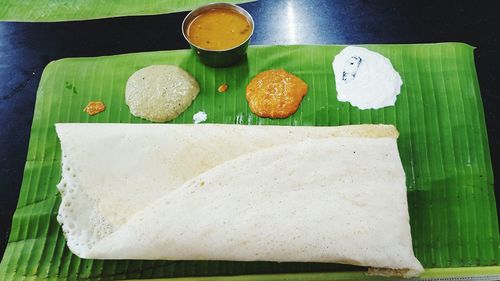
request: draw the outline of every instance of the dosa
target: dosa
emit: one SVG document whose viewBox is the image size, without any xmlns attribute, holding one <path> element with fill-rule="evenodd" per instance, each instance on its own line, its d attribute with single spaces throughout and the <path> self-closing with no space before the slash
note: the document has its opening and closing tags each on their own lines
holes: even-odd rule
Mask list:
<svg viewBox="0 0 500 281">
<path fill-rule="evenodd" d="M 424 270 L 413 253 L 406 193 L 405 176 L 397 148 L 398 131 L 392 125 L 365 125 L 330 127 L 245 126 L 239 125 L 110 124 L 55 124 L 62 150 L 62 179 L 58 186 L 62 199 L 58 216 L 70 250 L 80 257 L 96 259 L 141 259 L 330 262 L 369 266 L 378 274 L 393 274 L 409 277 L 418 275 Z"/>
</svg>

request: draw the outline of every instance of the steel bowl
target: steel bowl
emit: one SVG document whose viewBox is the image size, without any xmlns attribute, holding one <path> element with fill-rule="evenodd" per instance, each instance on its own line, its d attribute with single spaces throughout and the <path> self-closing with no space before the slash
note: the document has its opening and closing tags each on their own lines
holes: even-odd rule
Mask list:
<svg viewBox="0 0 500 281">
<path fill-rule="evenodd" d="M 193 50 L 197 55 L 203 64 L 213 67 L 225 67 L 233 65 L 242 59 L 246 54 L 250 39 L 254 31 L 254 22 L 252 16 L 247 11 L 240 7 L 229 3 L 210 3 L 212 4 L 205 5 L 191 11 L 184 19 L 182 25 L 182 32 L 184 37 L 190 45 Z M 187 35 L 187 30 L 191 22 L 198 16 L 205 11 L 217 8 L 223 8 L 232 10 L 240 14 L 244 15 L 250 24 L 251 32 L 247 39 L 239 45 L 234 47 L 222 50 L 211 50 L 200 47 L 190 41 Z"/>
</svg>

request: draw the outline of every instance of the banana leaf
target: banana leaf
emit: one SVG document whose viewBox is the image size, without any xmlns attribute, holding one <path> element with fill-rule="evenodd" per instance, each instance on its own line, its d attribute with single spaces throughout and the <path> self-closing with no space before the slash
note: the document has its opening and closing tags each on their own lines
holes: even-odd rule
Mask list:
<svg viewBox="0 0 500 281">
<path fill-rule="evenodd" d="M 170 13 L 191 10 L 202 5 L 214 2 L 210 0 L 105 0 L 38 0 L 34 1 L 22 0 L 0 0 L 0 21 L 39 22 L 51 22 L 81 20 L 126 16 L 153 15 Z M 227 0 L 223 2 L 234 3 L 238 3 L 249 2 L 249 0 Z"/>
<path fill-rule="evenodd" d="M 441 277 L 475 275 L 500 277 L 500 241 L 493 185 L 493 175 L 482 103 L 474 64 L 473 47 L 460 43 L 406 45 L 369 45 L 365 46 L 388 57 L 402 77 L 404 83 L 395 106 L 374 110 L 360 110 L 336 99 L 335 82 L 331 62 L 344 46 L 252 46 L 244 60 L 233 67 L 216 69 L 202 65 L 192 51 L 186 50 L 140 53 L 94 58 L 71 58 L 52 62 L 44 70 L 38 90 L 28 154 L 18 203 L 7 248 L 0 266 L 0 280 L 106 280 L 212 276 L 224 276 L 228 280 L 338 280 L 381 279 L 363 275 L 364 268 L 339 264 L 208 261 L 82 260 L 69 251 L 56 217 L 60 199 L 56 187 L 61 175 L 61 152 L 53 124 L 59 122 L 83 122 L 148 123 L 131 115 L 124 99 L 125 84 L 129 76 L 138 69 L 153 64 L 174 64 L 186 69 L 199 81 L 201 92 L 189 108 L 172 123 L 192 123 L 193 113 L 206 111 L 209 123 L 310 126 L 329 126 L 366 123 L 394 124 L 400 132 L 398 144 L 407 179 L 409 207 L 414 250 L 417 257 L 427 270 L 422 277 Z M 272 68 L 283 68 L 302 78 L 310 87 L 297 113 L 288 118 L 277 120 L 256 117 L 249 109 L 245 97 L 245 86 L 256 73 Z M 102 100 L 107 106 L 105 112 L 89 117 L 82 109 L 92 100 Z M 226 93 L 218 93 L 217 87 L 225 82 L 230 87 Z"/>
</svg>

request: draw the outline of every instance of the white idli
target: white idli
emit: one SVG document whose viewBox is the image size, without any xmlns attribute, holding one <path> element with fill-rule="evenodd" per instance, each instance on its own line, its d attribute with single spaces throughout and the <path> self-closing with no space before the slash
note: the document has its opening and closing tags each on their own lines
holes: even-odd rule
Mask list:
<svg viewBox="0 0 500 281">
<path fill-rule="evenodd" d="M 132 74 L 129 78 L 126 85 L 125 96 L 126 103 L 129 107 L 131 113 L 135 116 L 140 117 L 155 122 L 164 122 L 169 121 L 175 118 L 189 107 L 198 94 L 200 89 L 196 80 L 187 72 L 178 66 L 170 65 L 153 65 L 141 69 Z"/>
</svg>

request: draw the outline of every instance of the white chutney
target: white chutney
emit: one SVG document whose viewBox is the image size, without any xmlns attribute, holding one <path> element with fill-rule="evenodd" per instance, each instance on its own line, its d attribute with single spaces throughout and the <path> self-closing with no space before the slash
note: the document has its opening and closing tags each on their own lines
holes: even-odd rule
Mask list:
<svg viewBox="0 0 500 281">
<path fill-rule="evenodd" d="M 391 64 L 390 60 L 380 54 L 361 47 L 349 46 L 341 51 L 334 59 L 332 64 L 335 77 L 337 96 L 338 101 L 348 102 L 353 106 L 363 109 L 377 109 L 394 105 L 397 97 L 400 93 L 400 89 L 403 83 L 399 74 Z"/>
</svg>

